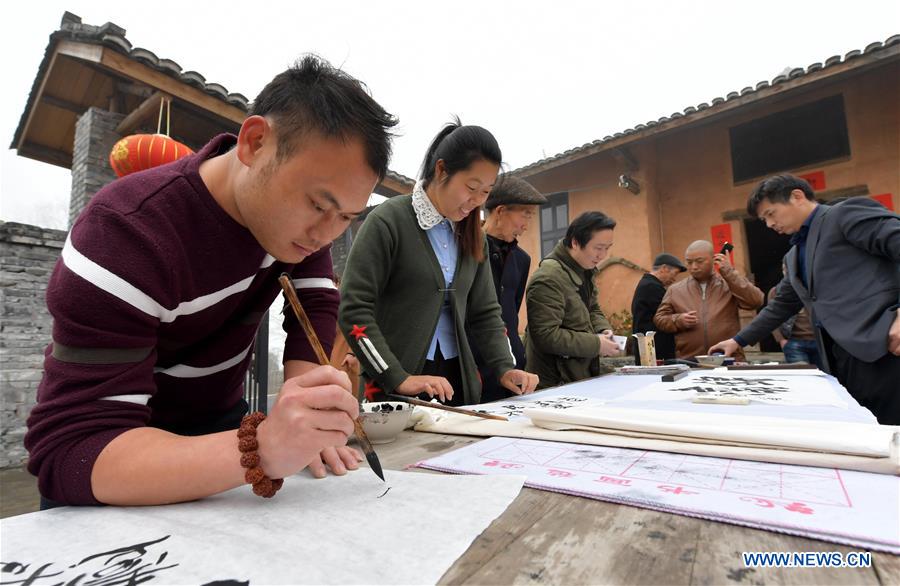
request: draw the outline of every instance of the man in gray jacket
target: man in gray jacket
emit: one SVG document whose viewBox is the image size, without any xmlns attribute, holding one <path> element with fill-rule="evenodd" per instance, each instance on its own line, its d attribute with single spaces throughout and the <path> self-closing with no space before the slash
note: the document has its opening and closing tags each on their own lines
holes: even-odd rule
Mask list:
<svg viewBox="0 0 900 586">
<path fill-rule="evenodd" d="M 863 406 L 871 410 L 882 424 L 900 424 L 900 304 L 900 217 L 869 198 L 852 198 L 833 206 L 817 205 L 812 189 L 806 181 L 790 175 L 778 175 L 760 182 L 748 200 L 748 213 L 765 221 L 769 228 L 783 234 L 792 234 L 792 247 L 785 256 L 786 275 L 778 286 L 775 299 L 746 327 L 733 338 L 712 346 L 709 351 L 731 354 L 739 347 L 755 343 L 805 306 L 814 326 L 819 349 L 827 368 Z"/>
</svg>

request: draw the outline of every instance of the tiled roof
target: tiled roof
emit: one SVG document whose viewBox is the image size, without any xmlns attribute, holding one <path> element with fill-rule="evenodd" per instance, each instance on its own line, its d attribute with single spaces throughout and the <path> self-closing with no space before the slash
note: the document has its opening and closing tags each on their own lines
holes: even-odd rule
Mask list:
<svg viewBox="0 0 900 586">
<path fill-rule="evenodd" d="M 69 40 L 81 43 L 94 44 L 110 48 L 132 59 L 200 90 L 224 102 L 247 112 L 250 106 L 248 98 L 242 94 L 230 92 L 221 84 L 206 81 L 205 77 L 196 71 L 186 71 L 174 60 L 159 57 L 150 50 L 134 46 L 125 38 L 126 30 L 122 27 L 110 22 L 97 26 L 82 23 L 82 18 L 69 12 L 64 12 L 59 29 L 51 34 L 45 54 L 34 82 L 25 108 L 16 131 L 10 148 L 16 148 L 29 113 L 39 93 L 39 89 L 57 45 L 60 41 Z M 414 185 L 415 180 L 388 169 L 386 177 L 410 187 Z"/>
<path fill-rule="evenodd" d="M 394 171 L 388 170 L 386 174 L 386 177 L 411 187 L 415 184 L 415 180 L 399 173 Z"/>
<path fill-rule="evenodd" d="M 184 71 L 178 63 L 172 60 L 158 57 L 151 51 L 141 48 L 134 48 L 125 37 L 126 29 L 109 22 L 100 26 L 83 24 L 80 17 L 65 11 L 59 29 L 50 35 L 44 56 L 34 81 L 25 107 L 15 132 L 10 148 L 16 148 L 24 130 L 27 119 L 39 96 L 41 85 L 49 68 L 58 43 L 67 40 L 82 43 L 100 45 L 111 49 L 195 88 L 246 112 L 249 108 L 249 101 L 243 94 L 230 92 L 220 84 L 206 82 L 204 76 L 194 71 Z"/>
<path fill-rule="evenodd" d="M 118 25 L 109 22 L 100 26 L 83 24 L 80 17 L 66 11 L 63 17 L 60 29 L 51 34 L 48 50 L 60 40 L 66 39 L 84 43 L 99 44 L 113 49 L 134 60 L 172 77 L 186 84 L 201 90 L 229 104 L 247 111 L 249 107 L 249 99 L 242 94 L 230 92 L 220 84 L 206 81 L 203 75 L 195 71 L 184 71 L 178 63 L 172 60 L 159 57 L 151 51 L 140 47 L 135 47 L 125 38 L 126 30 Z"/>
<path fill-rule="evenodd" d="M 753 86 L 748 86 L 739 91 L 728 92 L 724 97 L 717 97 L 706 103 L 687 107 L 682 111 L 637 125 L 631 128 L 565 151 L 511 171 L 511 173 L 528 175 L 541 171 L 543 167 L 564 159 L 578 158 L 602 150 L 605 144 L 629 135 L 638 135 L 645 131 L 674 120 L 690 117 L 700 112 L 720 108 L 726 103 L 786 82 L 862 57 L 871 56 L 877 58 L 874 54 L 900 44 L 900 35 L 893 35 L 883 42 L 872 42 L 861 51 L 854 50 L 847 53 L 843 58 L 838 54 L 823 61 L 812 64 L 805 68 L 795 68 L 779 75 L 770 81 L 761 81 Z"/>
</svg>

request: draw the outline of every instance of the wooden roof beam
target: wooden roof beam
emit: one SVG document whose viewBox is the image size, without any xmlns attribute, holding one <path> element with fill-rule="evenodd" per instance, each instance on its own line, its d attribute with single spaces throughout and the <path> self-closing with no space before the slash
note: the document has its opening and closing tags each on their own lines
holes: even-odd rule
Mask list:
<svg viewBox="0 0 900 586">
<path fill-rule="evenodd" d="M 122 120 L 116 128 L 116 132 L 121 136 L 125 136 L 130 134 L 146 120 L 153 115 L 158 114 L 159 108 L 162 100 L 171 99 L 171 96 L 161 91 L 156 91 L 139 105 Z"/>
<path fill-rule="evenodd" d="M 65 168 L 70 170 L 72 163 L 72 155 L 66 152 L 35 143 L 31 142 L 23 142 L 17 149 L 18 155 L 23 156 Z"/>
<path fill-rule="evenodd" d="M 54 107 L 73 112 L 79 116 L 83 114 L 86 111 L 87 107 L 47 94 L 42 94 L 40 97 L 41 102 Z"/>
<path fill-rule="evenodd" d="M 128 57 L 104 47 L 101 58 L 101 64 L 109 69 L 126 77 L 146 84 L 177 99 L 194 104 L 203 109 L 239 124 L 243 122 L 247 115 L 245 111 L 239 108 L 152 68 L 137 62 Z"/>
<path fill-rule="evenodd" d="M 116 84 L 116 91 L 120 93 L 132 95 L 142 98 L 147 98 L 151 96 L 153 92 L 153 89 L 143 84 L 139 84 L 131 82 L 117 81 Z M 104 70 L 107 74 L 109 72 Z"/>
<path fill-rule="evenodd" d="M 172 97 L 195 105 L 204 110 L 241 125 L 247 115 L 244 110 L 185 83 L 153 68 L 138 62 L 127 56 L 105 47 L 98 45 L 66 40 L 59 43 L 56 53 L 65 55 L 81 60 L 87 64 L 96 63 L 129 81 L 145 84 Z"/>
</svg>

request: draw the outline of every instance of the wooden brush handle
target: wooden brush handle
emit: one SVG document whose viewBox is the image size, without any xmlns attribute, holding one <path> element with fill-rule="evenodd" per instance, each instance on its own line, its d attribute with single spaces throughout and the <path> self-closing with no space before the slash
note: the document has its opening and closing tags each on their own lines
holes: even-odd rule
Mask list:
<svg viewBox="0 0 900 586">
<path fill-rule="evenodd" d="M 319 339 L 299 301 L 289 275 L 283 273 L 278 279 L 291 306 L 318 358 L 320 365 L 329 365 L 330 362 Z M 372 457 L 377 462 L 373 447 L 362 426 L 362 422 L 357 417 L 354 421 L 355 434 L 367 458 L 372 465 Z M 384 477 L 381 473 L 376 472 L 380 476 Z"/>
<path fill-rule="evenodd" d="M 292 308 L 315 352 L 320 365 L 329 365 L 330 361 L 313 327 L 301 305 L 289 275 L 283 274 L 279 277 L 279 281 Z"/>
<path fill-rule="evenodd" d="M 398 401 L 414 405 L 452 412 L 487 419 L 491 419 L 503 421 L 508 421 L 508 418 L 502 416 L 484 413 L 476 411 L 449 406 L 443 404 L 424 401 L 416 398 L 393 394 L 387 394 L 388 398 Z"/>
</svg>

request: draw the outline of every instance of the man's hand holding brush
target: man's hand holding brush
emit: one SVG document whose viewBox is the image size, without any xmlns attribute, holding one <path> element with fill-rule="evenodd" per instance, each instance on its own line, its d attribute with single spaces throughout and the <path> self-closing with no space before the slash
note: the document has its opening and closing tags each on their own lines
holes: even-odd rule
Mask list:
<svg viewBox="0 0 900 586">
<path fill-rule="evenodd" d="M 345 373 L 330 366 L 318 366 L 301 375 L 287 380 L 282 387 L 267 419 L 258 425 L 257 436 L 262 467 L 271 478 L 282 478 L 296 473 L 308 466 L 315 477 L 325 477 L 325 464 L 336 474 L 342 474 L 348 469 L 356 469 L 363 456 L 355 450 L 345 447 L 349 436 L 354 433 L 354 421 L 359 415 L 359 405 L 351 393 L 349 379 Z"/>
</svg>

